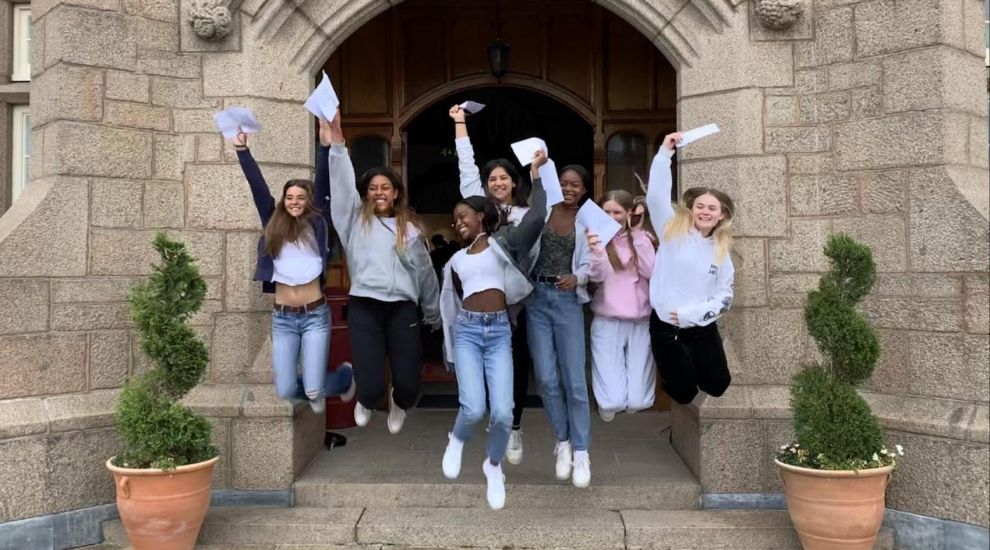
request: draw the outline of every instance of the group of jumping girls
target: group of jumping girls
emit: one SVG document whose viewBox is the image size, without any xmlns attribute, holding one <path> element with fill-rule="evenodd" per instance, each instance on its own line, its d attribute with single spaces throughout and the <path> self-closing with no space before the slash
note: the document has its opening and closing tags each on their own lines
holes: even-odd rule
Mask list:
<svg viewBox="0 0 990 550">
<path fill-rule="evenodd" d="M 333 121 L 320 120 L 315 182 L 294 178 L 283 185 L 281 200 L 275 201 L 247 146 L 247 136 L 239 133 L 233 142 L 263 225 L 254 279 L 275 296 L 272 318 L 272 360 L 276 391 L 283 400 L 307 400 L 315 413 L 324 412 L 326 396 L 357 397 L 353 413 L 357 426 L 367 426 L 374 406 L 386 393 L 386 365 L 390 364 L 392 385 L 386 424 L 391 434 L 401 431 L 408 411 L 418 400 L 422 361 L 421 324 L 443 332 L 444 360 L 456 375 L 460 407 L 442 459 L 442 471 L 450 480 L 459 476 L 463 447 L 487 412 L 489 417 L 487 456 L 483 463 L 489 507 L 500 510 L 506 501 L 502 461 L 518 464 L 523 456 L 521 417 L 531 368 L 556 441 L 555 476 L 580 488 L 590 485 L 590 408 L 586 377 L 584 305 L 590 301 L 592 385 L 600 417 L 610 423 L 618 412 L 632 413 L 652 407 L 658 368 L 664 390 L 678 403 L 687 404 L 701 391 L 720 397 L 731 381 L 716 321 L 732 304 L 734 268 L 731 260 L 733 203 L 724 193 L 709 188 L 688 188 L 677 205 L 671 205 L 671 161 L 682 135 L 667 134 L 650 167 L 645 209 L 627 190 L 608 191 L 598 203 L 622 228 L 607 244 L 577 220 L 577 212 L 592 187 L 592 176 L 582 165 L 563 166 L 558 175 L 564 201 L 549 207 L 539 170 L 549 159 L 539 150 L 530 163 L 531 193 L 524 197 L 521 177 L 512 161 L 501 158 L 476 166 L 464 110 L 455 105 L 448 112 L 454 123 L 462 199 L 453 208 L 453 225 L 463 247 L 448 260 L 438 282 L 422 223 L 408 205 L 400 177 L 389 167 L 372 168 L 357 178 L 345 143 L 339 111 Z M 331 223 L 343 247 L 350 279 L 348 328 L 353 362 L 327 373 L 330 321 L 324 293 Z M 648 212 L 655 234 L 643 222 Z"/>
</svg>

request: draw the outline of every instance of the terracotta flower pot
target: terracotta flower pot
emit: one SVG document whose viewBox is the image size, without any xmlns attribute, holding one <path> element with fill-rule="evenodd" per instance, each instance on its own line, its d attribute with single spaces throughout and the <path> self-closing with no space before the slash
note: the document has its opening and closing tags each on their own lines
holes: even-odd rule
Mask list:
<svg viewBox="0 0 990 550">
<path fill-rule="evenodd" d="M 793 466 L 775 460 L 785 489 L 789 514 L 805 550 L 871 550 L 883 519 L 885 508 L 885 492 L 893 466 L 854 471 L 837 471 L 819 470 Z"/>
<path fill-rule="evenodd" d="M 111 459 L 105 464 L 114 476 L 117 498 L 117 506 L 123 525 L 134 550 L 193 550 L 199 532 L 210 502 L 212 473 L 219 456 L 209 460 L 171 470 L 122 468 L 114 466 Z"/>
</svg>

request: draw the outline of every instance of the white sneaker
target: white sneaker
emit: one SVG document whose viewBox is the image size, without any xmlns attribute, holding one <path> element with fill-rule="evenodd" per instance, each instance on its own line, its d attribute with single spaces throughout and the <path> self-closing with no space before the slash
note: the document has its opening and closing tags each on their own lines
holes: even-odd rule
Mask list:
<svg viewBox="0 0 990 550">
<path fill-rule="evenodd" d="M 598 411 L 601 418 L 604 422 L 608 423 L 613 421 L 617 412 L 608 410 L 599 407 Z"/>
<path fill-rule="evenodd" d="M 465 444 L 457 438 L 452 433 L 448 433 L 448 443 L 442 461 L 442 469 L 445 476 L 449 479 L 456 479 L 459 475 L 461 467 L 463 446 Z"/>
<path fill-rule="evenodd" d="M 505 486 L 504 484 L 505 478 L 500 465 L 492 465 L 489 459 L 485 458 L 483 465 L 483 471 L 487 480 L 487 490 L 486 494 L 488 503 L 491 509 L 496 510 L 503 509 L 505 502 Z"/>
<path fill-rule="evenodd" d="M 324 395 L 315 400 L 309 400 L 309 404 L 312 410 L 316 414 L 323 414 L 325 411 L 325 404 L 326 400 Z"/>
<path fill-rule="evenodd" d="M 356 393 L 356 382 L 353 376 L 353 368 L 350 362 L 344 362 L 337 368 L 350 368 L 352 372 L 352 379 L 347 391 L 339 396 L 342 402 L 347 402 L 351 401 L 354 397 Z"/>
<path fill-rule="evenodd" d="M 354 415 L 355 422 L 358 427 L 365 427 L 369 422 L 372 415 L 372 410 L 366 408 L 359 402 L 355 402 Z"/>
<path fill-rule="evenodd" d="M 387 423 L 388 431 L 392 434 L 398 434 L 402 429 L 406 416 L 406 412 L 398 406 L 396 404 L 390 394 L 390 402 L 389 411 L 387 419 Z"/>
<path fill-rule="evenodd" d="M 505 457 L 510 464 L 517 465 L 521 463 L 523 456 L 523 444 L 522 431 L 518 429 L 511 430 Z"/>
<path fill-rule="evenodd" d="M 572 460 L 572 456 L 571 445 L 569 441 L 561 441 L 556 444 L 554 452 L 556 459 L 555 470 L 556 478 L 561 481 L 567 480 L 571 476 Z"/>
<path fill-rule="evenodd" d="M 579 450 L 574 452 L 572 482 L 575 487 L 582 488 L 588 487 L 590 483 L 590 458 L 587 450 L 583 451 Z"/>
</svg>

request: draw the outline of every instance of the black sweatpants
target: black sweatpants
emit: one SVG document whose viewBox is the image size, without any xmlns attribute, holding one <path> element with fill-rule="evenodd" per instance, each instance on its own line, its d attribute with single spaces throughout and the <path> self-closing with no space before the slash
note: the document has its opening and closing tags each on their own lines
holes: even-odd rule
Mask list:
<svg viewBox="0 0 990 550">
<path fill-rule="evenodd" d="M 349 296 L 348 328 L 353 364 L 357 398 L 361 405 L 370 409 L 386 394 L 386 358 L 390 358 L 394 401 L 402 409 L 413 408 L 419 395 L 422 364 L 422 345 L 420 333 L 420 321 L 417 305 L 411 301 L 386 302 L 364 297 Z"/>
<path fill-rule="evenodd" d="M 519 429 L 521 425 L 521 418 L 525 401 L 528 395 L 528 388 L 529 374 L 532 369 L 532 362 L 528 343 L 525 308 L 518 313 L 515 326 L 513 330 L 511 343 L 512 347 L 514 371 L 513 394 L 514 403 L 512 429 Z"/>
<path fill-rule="evenodd" d="M 721 396 L 729 386 L 731 381 L 721 337 L 715 323 L 702 327 L 680 328 L 660 320 L 654 311 L 650 319 L 650 332 L 653 354 L 662 382 L 662 387 L 672 399 L 681 404 L 689 404 L 700 390 L 714 397 Z"/>
</svg>

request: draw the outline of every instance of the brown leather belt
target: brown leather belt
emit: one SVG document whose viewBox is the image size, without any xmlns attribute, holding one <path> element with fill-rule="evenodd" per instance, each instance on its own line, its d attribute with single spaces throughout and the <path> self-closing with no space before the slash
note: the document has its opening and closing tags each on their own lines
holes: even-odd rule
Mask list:
<svg viewBox="0 0 990 550">
<path fill-rule="evenodd" d="M 274 311 L 282 313 L 307 313 L 327 303 L 325 297 L 322 297 L 310 303 L 297 306 L 285 305 L 276 303 L 274 306 Z"/>
</svg>

